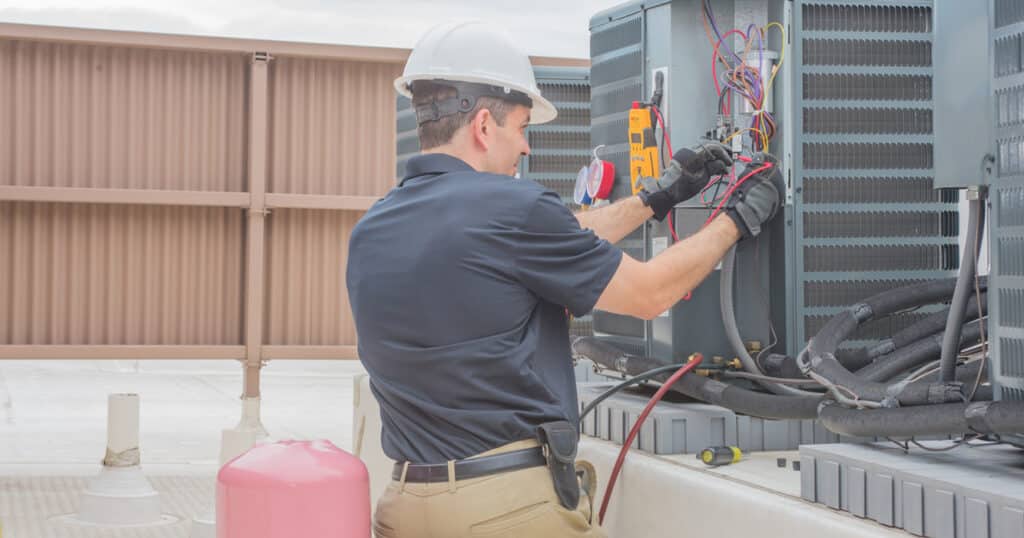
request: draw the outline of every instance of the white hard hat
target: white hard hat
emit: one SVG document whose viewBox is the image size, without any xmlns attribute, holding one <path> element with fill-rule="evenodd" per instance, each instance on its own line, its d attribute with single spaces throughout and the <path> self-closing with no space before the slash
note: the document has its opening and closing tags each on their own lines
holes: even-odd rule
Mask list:
<svg viewBox="0 0 1024 538">
<path fill-rule="evenodd" d="M 479 21 L 444 23 L 431 29 L 421 38 L 409 56 L 402 76 L 393 82 L 397 91 L 408 98 L 412 96 L 410 88 L 411 83 L 422 80 L 447 81 L 480 84 L 502 88 L 507 93 L 512 91 L 521 92 L 532 101 L 531 124 L 539 124 L 549 122 L 557 116 L 557 111 L 553 104 L 542 96 L 537 86 L 532 66 L 528 56 L 520 51 L 504 33 Z"/>
</svg>

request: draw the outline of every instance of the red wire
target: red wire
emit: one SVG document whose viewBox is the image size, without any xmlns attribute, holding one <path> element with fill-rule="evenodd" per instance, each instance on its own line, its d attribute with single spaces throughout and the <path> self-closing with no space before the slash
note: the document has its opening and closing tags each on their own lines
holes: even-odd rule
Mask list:
<svg viewBox="0 0 1024 538">
<path fill-rule="evenodd" d="M 712 59 L 712 74 L 717 96 L 721 96 L 721 91 L 717 76 L 717 61 L 720 55 L 719 50 L 720 47 L 724 41 L 729 35 L 738 34 L 746 41 L 748 39 L 745 33 L 737 29 L 733 29 L 728 32 L 719 39 L 714 48 Z"/>
<path fill-rule="evenodd" d="M 655 112 L 658 124 L 662 130 L 663 135 L 665 138 L 667 150 L 671 157 L 672 153 L 673 155 L 670 137 L 659 108 L 656 106 L 652 107 Z M 679 238 L 675 230 L 675 227 L 673 223 L 673 215 L 674 209 L 668 213 L 668 224 L 674 243 L 679 242 Z"/>
<path fill-rule="evenodd" d="M 605 513 L 618 476 L 631 445 L 645 420 L 655 406 L 676 381 L 699 365 L 704 358 L 700 353 L 694 353 L 688 362 L 673 374 L 659 389 L 650 400 L 645 408 L 638 418 L 623 444 L 610 476 L 608 485 L 599 512 L 599 524 L 603 524 Z"/>
<path fill-rule="evenodd" d="M 714 211 L 705 222 L 704 226 L 708 225 L 721 211 L 724 205 L 735 190 L 747 180 L 753 176 L 765 170 L 772 168 L 772 163 L 765 163 L 764 165 L 754 170 L 740 179 L 727 190 L 721 201 Z"/>
<path fill-rule="evenodd" d="M 666 145 L 670 156 L 673 154 L 671 141 L 670 136 L 667 129 L 659 108 L 657 107 L 653 107 L 657 118 L 658 123 L 661 128 L 666 140 Z"/>
<path fill-rule="evenodd" d="M 673 239 L 673 243 L 678 243 L 680 240 L 675 229 L 673 219 L 674 207 L 668 214 L 668 225 Z"/>
</svg>

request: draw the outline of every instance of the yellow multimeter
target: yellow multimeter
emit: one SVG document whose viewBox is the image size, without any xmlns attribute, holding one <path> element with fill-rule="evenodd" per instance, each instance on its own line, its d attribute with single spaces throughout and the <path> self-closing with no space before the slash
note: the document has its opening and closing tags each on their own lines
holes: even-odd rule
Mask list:
<svg viewBox="0 0 1024 538">
<path fill-rule="evenodd" d="M 630 171 L 632 194 L 635 195 L 641 190 L 640 177 L 656 177 L 660 176 L 659 154 L 654 125 L 652 118 L 653 112 L 650 108 L 641 106 L 640 102 L 634 102 L 629 112 Z"/>
</svg>

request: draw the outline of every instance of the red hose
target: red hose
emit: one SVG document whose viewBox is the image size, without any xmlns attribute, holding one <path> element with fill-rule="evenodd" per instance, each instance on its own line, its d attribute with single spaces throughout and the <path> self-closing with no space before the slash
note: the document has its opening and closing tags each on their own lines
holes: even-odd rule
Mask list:
<svg viewBox="0 0 1024 538">
<path fill-rule="evenodd" d="M 699 352 L 690 356 L 689 361 L 672 375 L 659 389 L 654 395 L 638 418 L 623 444 L 609 479 L 609 483 L 602 501 L 599 513 L 599 524 L 603 524 L 605 514 L 612 492 L 630 446 L 638 433 L 647 417 L 664 395 L 676 381 L 699 365 L 703 361 L 703 357 Z"/>
</svg>

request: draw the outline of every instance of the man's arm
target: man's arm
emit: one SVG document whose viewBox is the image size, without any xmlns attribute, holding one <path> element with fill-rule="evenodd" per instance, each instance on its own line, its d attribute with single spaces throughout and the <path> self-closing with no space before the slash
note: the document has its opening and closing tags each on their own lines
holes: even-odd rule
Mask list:
<svg viewBox="0 0 1024 538">
<path fill-rule="evenodd" d="M 739 229 L 729 215 L 721 214 L 700 231 L 677 243 L 647 262 L 641 262 L 623 253 L 621 264 L 595 305 L 596 309 L 645 319 L 653 319 L 668 309 L 700 284 L 711 272 L 728 250 L 741 236 Z"/>
<path fill-rule="evenodd" d="M 778 211 L 780 204 L 780 195 L 775 183 L 782 182 L 776 161 L 770 155 L 764 155 L 764 162 L 752 162 L 742 176 L 749 178 L 739 185 L 726 201 L 723 213 L 697 233 L 674 245 L 647 262 L 640 262 L 623 253 L 619 266 L 596 303 L 595 307 L 602 310 L 651 320 L 668 309 L 705 279 L 732 245 L 742 238 L 752 238 L 760 234 L 764 226 Z"/>
<path fill-rule="evenodd" d="M 632 196 L 611 204 L 595 209 L 577 212 L 575 216 L 579 222 L 581 228 L 589 228 L 599 237 L 612 243 L 616 243 L 631 233 L 645 221 L 653 215 L 652 209 L 643 205 L 639 197 Z"/>
</svg>

